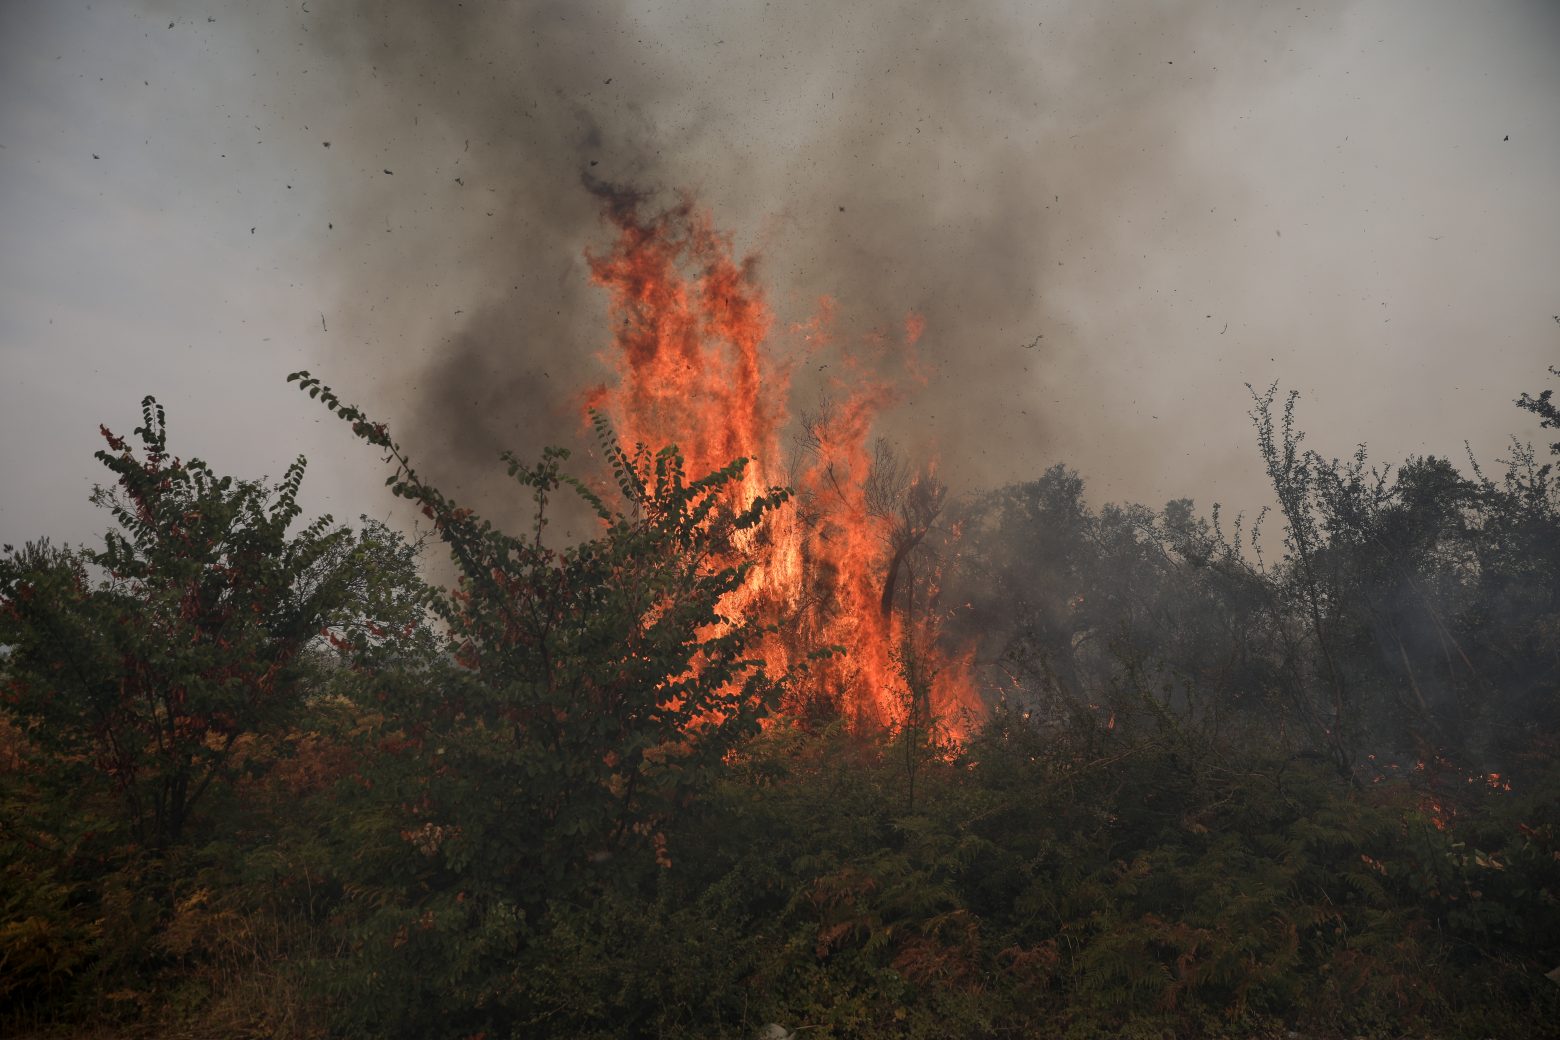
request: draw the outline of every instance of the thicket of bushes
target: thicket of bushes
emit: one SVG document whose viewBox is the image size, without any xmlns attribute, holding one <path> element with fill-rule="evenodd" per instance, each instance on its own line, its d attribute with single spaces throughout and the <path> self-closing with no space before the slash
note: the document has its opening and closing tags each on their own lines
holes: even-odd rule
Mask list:
<svg viewBox="0 0 1560 1040">
<path fill-rule="evenodd" d="M 755 1037 L 771 1022 L 809 1037 L 1400 1035 L 1560 1036 L 1560 838 L 1560 492 L 1549 465 L 1518 444 L 1499 478 L 1419 458 L 1390 473 L 1304 451 L 1289 402 L 1258 394 L 1252 416 L 1279 509 L 1256 525 L 1199 517 L 1191 506 L 1090 508 L 1078 476 L 1064 469 L 969 500 L 920 551 L 938 559 L 947 636 L 972 641 L 999 690 L 989 721 L 959 747 L 928 726 L 865 734 L 821 719 L 760 721 L 809 674 L 767 675 L 756 657 L 758 622 L 719 614 L 770 512 L 789 507 L 780 488 L 738 513 L 721 504 L 744 463 L 690 478 L 674 452 L 626 451 L 601 430 L 621 505 L 566 476 L 561 452 L 509 470 L 536 505 L 532 529 L 513 537 L 423 483 L 386 431 L 305 375 L 298 382 L 393 460 L 392 489 L 422 506 L 461 577 L 453 590 L 422 585 L 416 546 L 372 522 L 353 532 L 324 519 L 293 533 L 302 461 L 275 487 L 223 478 L 171 454 L 161 411 L 148 400 L 138 447 L 104 430 L 115 530 L 99 551 L 30 545 L 0 559 L 0 1021 L 6 1033 L 88 1030 L 343 1037 Z M 541 537 L 552 496 L 579 493 L 603 519 L 599 538 L 560 550 Z M 1548 392 L 1518 401 L 1547 427 L 1560 427 Z"/>
</svg>

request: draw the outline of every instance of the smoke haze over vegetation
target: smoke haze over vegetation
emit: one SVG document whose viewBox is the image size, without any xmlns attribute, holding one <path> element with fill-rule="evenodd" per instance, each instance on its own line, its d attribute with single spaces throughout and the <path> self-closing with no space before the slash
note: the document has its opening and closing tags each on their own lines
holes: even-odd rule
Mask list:
<svg viewBox="0 0 1560 1040">
<path fill-rule="evenodd" d="M 913 4 L 536 2 L 145 0 L 133 5 L 15 3 L 0 9 L 0 347 L 6 358 L 0 548 L 0 1033 L 33 1036 L 924 1038 L 1176 1036 L 1207 1040 L 1560 1036 L 1560 381 L 1558 8 L 1442 2 Z"/>
</svg>

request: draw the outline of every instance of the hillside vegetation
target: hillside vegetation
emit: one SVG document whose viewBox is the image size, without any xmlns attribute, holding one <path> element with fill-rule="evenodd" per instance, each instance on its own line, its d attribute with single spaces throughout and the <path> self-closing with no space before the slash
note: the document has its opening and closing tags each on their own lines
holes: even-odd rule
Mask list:
<svg viewBox="0 0 1560 1040">
<path fill-rule="evenodd" d="M 678 452 L 622 446 L 598 424 L 611 492 L 569 474 L 565 452 L 505 461 L 531 522 L 515 533 L 486 522 L 425 482 L 386 430 L 303 373 L 294 379 L 390 463 L 389 487 L 429 518 L 427 545 L 377 524 L 300 523 L 301 459 L 276 485 L 230 478 L 174 451 L 161 408 L 150 398 L 131 438 L 103 430 L 109 531 L 100 547 L 6 546 L 0 585 L 0 1033 L 54 1035 L 478 1038 L 539 1037 L 1068 1037 L 1519 1037 L 1559 1035 L 1560 835 L 1560 485 L 1544 450 L 1516 441 L 1497 471 L 1426 456 L 1390 468 L 1306 451 L 1291 396 L 1253 395 L 1254 464 L 1267 468 L 1276 509 L 1236 519 L 1194 505 L 1091 507 L 1080 476 L 1064 467 L 951 504 L 914 549 L 920 602 L 940 613 L 943 641 L 972 655 L 992 705 L 979 721 L 930 718 L 925 648 L 902 650 L 899 725 L 865 732 L 821 711 L 794 713 L 826 648 L 776 674 L 759 653 L 765 619 L 725 615 L 781 511 L 808 506 L 784 488 L 732 504 L 744 459 L 713 473 L 685 473 Z M 560 548 L 543 534 L 557 496 L 579 496 L 602 520 L 595 539 Z M 419 575 L 433 544 L 448 552 L 458 583 L 430 588 Z M 1548 390 L 1518 400 L 1525 422 L 1560 430 Z"/>
</svg>

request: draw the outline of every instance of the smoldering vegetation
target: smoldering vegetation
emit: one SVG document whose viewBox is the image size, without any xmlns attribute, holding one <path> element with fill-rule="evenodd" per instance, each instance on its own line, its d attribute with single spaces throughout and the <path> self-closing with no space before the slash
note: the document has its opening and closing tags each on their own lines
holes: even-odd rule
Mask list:
<svg viewBox="0 0 1560 1040">
<path fill-rule="evenodd" d="M 1445 459 L 1418 456 L 1396 467 L 1371 460 L 1363 447 L 1341 460 L 1307 446 L 1296 415 L 1297 396 L 1281 402 L 1273 390 L 1254 396 L 1252 417 L 1277 508 L 1254 516 L 1199 515 L 1190 499 L 1157 510 L 1133 503 L 1092 508 L 1079 472 L 1057 465 L 1041 477 L 969 498 L 941 549 L 953 577 L 940 592 L 950 611 L 950 631 L 978 645 L 1005 696 L 1066 726 L 1082 715 L 1129 727 L 1143 710 L 1173 709 L 1184 723 L 1328 756 L 1345 772 L 1362 767 L 1379 783 L 1388 768 L 1425 770 L 1457 761 L 1476 782 L 1499 781 L 1519 760 L 1531 767 L 1548 755 L 1558 646 L 1551 627 L 1559 604 L 1546 576 L 1554 566 L 1556 484 L 1551 463 L 1519 441 L 1492 473 L 1471 459 L 1461 469 Z M 1131 712 L 1122 711 L 1122 693 L 1147 699 Z"/>
</svg>

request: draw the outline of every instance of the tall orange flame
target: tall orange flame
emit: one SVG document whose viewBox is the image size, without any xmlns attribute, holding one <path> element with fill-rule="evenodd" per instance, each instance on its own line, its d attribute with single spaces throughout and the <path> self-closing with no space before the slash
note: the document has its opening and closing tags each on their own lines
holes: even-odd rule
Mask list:
<svg viewBox="0 0 1560 1040">
<path fill-rule="evenodd" d="M 868 493 L 875 460 L 868 445 L 875 417 L 898 397 L 898 389 L 853 355 L 841 358 L 828 402 L 804 422 L 799 451 L 788 466 L 782 464 L 781 433 L 788 425 L 792 367 L 766 347 L 774 319 L 755 277 L 755 260 L 734 261 L 731 242 L 688 197 L 669 210 L 646 217 L 634 197 L 604 193 L 616 238 L 609 251 L 587 255 L 592 278 L 609 292 L 614 342 L 605 357 L 618 379 L 590 393 L 587 406 L 607 412 L 625 444 L 678 445 L 692 474 L 703 474 L 743 456 L 751 460 L 736 495 L 745 502 L 775 483 L 795 488 L 800 505 L 781 516 L 752 548 L 758 558 L 738 608 L 780 623 L 764 653 L 773 668 L 784 669 L 817 648 L 842 647 L 844 652 L 821 660 L 787 710 L 839 714 L 861 727 L 895 727 L 912 719 L 911 676 L 926 698 L 926 706 L 956 738 L 982 713 L 969 654 L 951 655 L 939 649 L 931 581 L 907 581 L 897 596 L 889 573 L 902 564 L 913 518 L 907 505 L 901 521 Z M 903 337 L 874 336 L 864 346 L 874 355 L 897 352 L 912 378 L 918 378 L 913 349 L 926 323 L 914 313 L 905 320 Z M 832 302 L 824 300 L 818 316 L 802 331 L 810 353 L 831 343 Z M 936 485 L 928 472 L 899 490 L 908 501 Z"/>
</svg>

